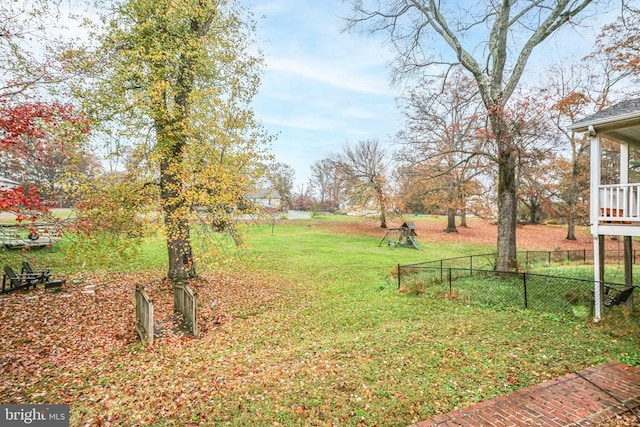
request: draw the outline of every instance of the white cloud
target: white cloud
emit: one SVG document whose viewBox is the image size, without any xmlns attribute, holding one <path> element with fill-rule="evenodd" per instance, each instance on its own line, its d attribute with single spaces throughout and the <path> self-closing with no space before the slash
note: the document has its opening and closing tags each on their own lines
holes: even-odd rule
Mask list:
<svg viewBox="0 0 640 427">
<path fill-rule="evenodd" d="M 342 32 L 344 22 L 339 17 L 347 14 L 346 4 L 339 0 L 315 0 L 311 1 L 289 0 L 242 0 L 258 17 L 258 38 L 263 41 L 259 47 L 264 51 L 266 65 L 262 78 L 262 86 L 254 104 L 257 117 L 271 132 L 279 135 L 273 146 L 277 160 L 287 162 L 296 169 L 297 183 L 306 182 L 311 164 L 341 150 L 345 142 L 374 137 L 382 139 L 395 131 L 397 112 L 395 106 L 396 93 L 389 88 L 387 63 L 390 55 L 382 46 L 381 40 Z"/>
<path fill-rule="evenodd" d="M 262 115 L 262 121 L 266 124 L 275 126 L 300 129 L 317 131 L 335 128 L 339 123 L 335 120 L 325 118 L 318 116 L 309 115 L 295 116 L 276 116 Z"/>
<path fill-rule="evenodd" d="M 378 70 L 378 75 L 341 61 L 322 60 L 306 58 L 291 58 L 276 57 L 267 59 L 267 70 L 292 74 L 337 88 L 355 91 L 365 93 L 387 95 L 391 93 L 386 82 L 384 74 L 380 75 L 384 69 Z"/>
</svg>

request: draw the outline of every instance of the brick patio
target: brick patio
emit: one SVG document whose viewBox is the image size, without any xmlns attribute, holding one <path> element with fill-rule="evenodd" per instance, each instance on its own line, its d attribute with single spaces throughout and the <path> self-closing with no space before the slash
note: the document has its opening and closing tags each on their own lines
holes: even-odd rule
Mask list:
<svg viewBox="0 0 640 427">
<path fill-rule="evenodd" d="M 515 426 L 593 426 L 629 410 L 600 389 L 584 379 L 580 375 L 595 383 L 632 408 L 640 407 L 640 370 L 617 362 L 611 362 L 586 369 L 578 373 L 574 373 L 541 383 L 513 393 L 486 401 L 415 424 L 409 427 L 454 426 L 494 426 L 498 427 Z"/>
</svg>

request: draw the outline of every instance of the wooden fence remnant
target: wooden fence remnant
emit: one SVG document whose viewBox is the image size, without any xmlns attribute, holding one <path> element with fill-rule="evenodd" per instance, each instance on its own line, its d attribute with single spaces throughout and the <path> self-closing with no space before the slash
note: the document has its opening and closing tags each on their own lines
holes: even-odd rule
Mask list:
<svg viewBox="0 0 640 427">
<path fill-rule="evenodd" d="M 187 326 L 193 336 L 197 338 L 199 334 L 197 318 L 197 292 L 192 291 L 187 284 L 178 284 L 174 286 L 174 312 L 178 312 L 183 316 Z"/>
<path fill-rule="evenodd" d="M 136 301 L 136 326 L 135 324 L 136 331 L 139 335 L 142 341 L 147 343 L 149 346 L 153 346 L 154 332 L 154 311 L 153 300 L 149 297 L 144 288 L 145 287 L 137 284 L 135 289 Z"/>
</svg>

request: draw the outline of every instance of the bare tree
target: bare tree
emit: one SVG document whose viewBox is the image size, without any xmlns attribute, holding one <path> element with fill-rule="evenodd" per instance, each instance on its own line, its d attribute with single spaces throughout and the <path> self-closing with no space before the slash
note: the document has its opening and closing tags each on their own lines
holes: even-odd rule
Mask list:
<svg viewBox="0 0 640 427">
<path fill-rule="evenodd" d="M 380 228 L 387 228 L 386 221 L 390 206 L 389 189 L 387 182 L 387 163 L 386 152 L 381 146 L 377 139 L 359 141 L 355 146 L 346 145 L 341 154 L 337 157 L 336 164 L 339 176 L 348 192 L 350 201 L 354 204 L 366 208 L 372 206 L 379 212 Z"/>
<path fill-rule="evenodd" d="M 553 0 L 519 1 L 505 0 L 470 3 L 466 9 L 459 6 L 457 2 L 442 0 L 389 0 L 385 2 L 358 0 L 351 0 L 353 15 L 350 21 L 350 28 L 368 24 L 367 29 L 374 32 L 385 31 L 397 52 L 394 73 L 396 80 L 414 72 L 445 65 L 462 65 L 473 77 L 476 82 L 491 125 L 491 136 L 494 141 L 498 166 L 498 207 L 499 211 L 496 270 L 506 270 L 516 268 L 517 181 L 516 172 L 518 150 L 508 122 L 508 103 L 519 83 L 533 50 L 562 27 L 575 22 L 593 0 Z M 439 41 L 445 43 L 448 49 L 440 49 Z"/>
<path fill-rule="evenodd" d="M 299 184 L 297 189 L 293 195 L 291 204 L 293 209 L 302 211 L 313 210 L 314 207 L 312 198 L 311 196 L 312 190 L 310 185 Z"/>
<path fill-rule="evenodd" d="M 55 34 L 54 28 L 59 29 L 63 15 L 53 2 L 8 1 L 0 3 L 0 54 L 2 59 L 0 63 L 0 99 L 5 100 L 32 96 L 37 88 L 61 82 L 59 58 L 55 58 L 55 52 L 61 52 L 62 42 L 58 39 L 52 38 L 50 34 Z"/>
<path fill-rule="evenodd" d="M 270 184 L 280 197 L 280 207 L 283 211 L 287 210 L 291 203 L 293 185 L 295 174 L 295 170 L 290 166 L 281 162 L 269 164 L 266 173 L 266 177 Z"/>
<path fill-rule="evenodd" d="M 327 158 L 315 162 L 311 167 L 311 176 L 309 180 L 309 187 L 312 188 L 317 200 L 319 210 L 334 211 L 339 208 L 342 197 L 344 192 L 337 174 L 336 162 L 335 159 Z"/>
<path fill-rule="evenodd" d="M 469 183 L 483 172 L 483 165 L 486 161 L 486 149 L 483 136 L 484 122 L 481 116 L 481 106 L 476 84 L 458 72 L 455 78 L 440 87 L 423 83 L 413 91 L 406 101 L 404 110 L 405 124 L 404 128 L 398 135 L 399 140 L 406 146 L 399 154 L 400 160 L 410 167 L 402 169 L 407 173 L 414 174 L 413 185 L 422 180 L 427 180 L 428 191 L 442 200 L 447 213 L 447 223 L 446 232 L 457 232 L 455 221 L 456 213 L 464 211 L 465 200 L 469 195 Z M 428 167 L 416 167 L 421 164 Z M 420 86 L 427 87 L 422 91 Z"/>
</svg>

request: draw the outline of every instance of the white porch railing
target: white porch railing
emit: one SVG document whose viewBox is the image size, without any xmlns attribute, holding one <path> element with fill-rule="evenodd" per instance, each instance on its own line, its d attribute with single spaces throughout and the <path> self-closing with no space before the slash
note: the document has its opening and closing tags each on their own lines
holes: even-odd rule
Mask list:
<svg viewBox="0 0 640 427">
<path fill-rule="evenodd" d="M 599 186 L 599 212 L 598 221 L 608 223 L 624 223 L 640 221 L 640 183 L 626 184 L 604 185 Z"/>
</svg>

